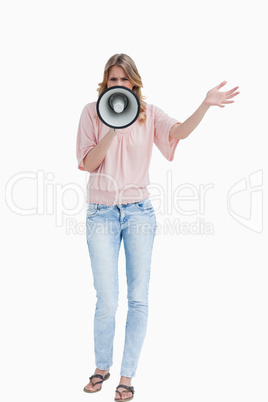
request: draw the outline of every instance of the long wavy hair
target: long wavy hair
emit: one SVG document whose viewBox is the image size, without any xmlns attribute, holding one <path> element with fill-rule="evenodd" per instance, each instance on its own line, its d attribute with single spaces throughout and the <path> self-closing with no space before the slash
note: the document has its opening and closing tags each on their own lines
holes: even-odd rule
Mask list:
<svg viewBox="0 0 268 402">
<path fill-rule="evenodd" d="M 137 96 L 139 100 L 140 104 L 140 112 L 138 121 L 141 125 L 145 121 L 146 117 L 146 103 L 144 99 L 147 98 L 142 95 L 141 88 L 143 88 L 141 77 L 135 64 L 131 57 L 125 54 L 116 54 L 110 57 L 105 66 L 103 77 L 103 81 L 97 85 L 100 87 L 97 89 L 99 96 L 107 89 L 107 84 L 109 76 L 109 71 L 111 67 L 116 65 L 122 67 L 125 72 L 127 77 L 133 86 L 133 91 Z"/>
</svg>

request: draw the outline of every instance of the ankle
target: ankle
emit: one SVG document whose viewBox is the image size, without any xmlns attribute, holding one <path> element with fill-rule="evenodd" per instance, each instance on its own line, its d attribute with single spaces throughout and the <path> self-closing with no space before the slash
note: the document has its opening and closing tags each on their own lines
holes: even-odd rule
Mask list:
<svg viewBox="0 0 268 402">
<path fill-rule="evenodd" d="M 95 374 L 99 374 L 104 375 L 108 373 L 109 371 L 109 369 L 105 370 L 103 370 L 96 368 L 95 373 Z"/>
<path fill-rule="evenodd" d="M 131 384 L 132 378 L 130 377 L 121 376 L 120 380 L 120 384 L 127 385 L 127 386 L 131 386 Z"/>
</svg>

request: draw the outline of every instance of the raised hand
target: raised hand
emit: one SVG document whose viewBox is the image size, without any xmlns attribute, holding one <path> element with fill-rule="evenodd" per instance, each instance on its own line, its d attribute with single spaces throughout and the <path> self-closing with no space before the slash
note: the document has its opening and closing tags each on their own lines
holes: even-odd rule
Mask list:
<svg viewBox="0 0 268 402">
<path fill-rule="evenodd" d="M 234 100 L 229 100 L 241 93 L 236 90 L 240 87 L 237 86 L 230 90 L 225 92 L 220 92 L 220 90 L 227 82 L 228 81 L 224 81 L 209 91 L 208 92 L 204 101 L 204 104 L 208 106 L 218 106 L 224 108 L 226 103 L 227 104 L 234 103 Z"/>
</svg>

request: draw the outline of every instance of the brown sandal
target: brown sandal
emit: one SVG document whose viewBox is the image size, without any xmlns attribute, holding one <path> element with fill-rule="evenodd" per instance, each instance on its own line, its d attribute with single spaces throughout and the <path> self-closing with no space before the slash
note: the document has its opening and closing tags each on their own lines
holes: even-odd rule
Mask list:
<svg viewBox="0 0 268 402">
<path fill-rule="evenodd" d="M 105 381 L 109 379 L 110 375 L 110 373 L 107 373 L 103 378 L 103 376 L 99 374 L 91 375 L 93 376 L 89 377 L 90 383 L 93 378 L 99 378 L 102 380 L 94 383 L 92 381 L 92 385 L 93 387 L 98 384 L 102 384 Z M 85 388 L 87 387 L 84 387 L 84 388 L 84 392 L 90 393 L 94 393 L 98 392 L 103 388 L 101 387 L 102 388 L 95 390 L 97 391 L 91 391 Z"/>
<path fill-rule="evenodd" d="M 134 397 L 134 387 L 132 386 L 128 386 L 121 384 L 117 386 L 116 391 L 118 393 L 119 393 L 121 399 L 115 399 L 117 398 L 113 399 L 118 402 L 123 401 L 127 402 L 128 401 L 132 400 Z M 127 391 L 119 391 L 118 392 L 118 388 L 124 388 L 128 391 L 131 392 L 132 392 L 132 396 L 129 398 L 122 399 L 122 393 Z"/>
</svg>

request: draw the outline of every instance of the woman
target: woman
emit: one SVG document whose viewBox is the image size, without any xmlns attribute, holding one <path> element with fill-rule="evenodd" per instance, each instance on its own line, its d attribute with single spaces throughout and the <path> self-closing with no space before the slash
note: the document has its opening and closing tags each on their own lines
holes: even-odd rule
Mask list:
<svg viewBox="0 0 268 402">
<path fill-rule="evenodd" d="M 86 221 L 87 241 L 97 298 L 94 322 L 94 335 L 96 370 L 83 391 L 93 393 L 101 390 L 102 382 L 108 379 L 110 375 L 109 370 L 112 365 L 113 353 L 113 342 L 115 330 L 115 319 L 118 297 L 118 257 L 122 238 L 124 243 L 128 292 L 128 311 L 125 335 L 125 342 L 119 383 L 115 396 L 116 401 L 133 399 L 134 389 L 131 385 L 131 380 L 135 375 L 146 331 L 148 312 L 148 298 L 151 258 L 156 226 L 155 212 L 150 200 L 147 186 L 150 182 L 148 173 L 153 145 L 154 142 L 165 158 L 171 162 L 174 158 L 175 150 L 180 139 L 186 138 L 198 125 L 211 105 L 222 107 L 233 102 L 232 98 L 238 94 L 236 87 L 226 92 L 219 91 L 227 82 L 222 83 L 208 92 L 202 104 L 185 122 L 181 123 L 165 114 L 162 110 L 153 105 L 146 104 L 141 93 L 142 81 L 134 61 L 126 54 L 116 54 L 109 59 L 105 67 L 103 81 L 99 85 L 99 96 L 108 88 L 119 85 L 126 87 L 135 92 L 141 104 L 139 118 L 129 127 L 116 131 L 104 125 L 96 115 L 96 102 L 88 103 L 82 111 L 77 136 L 77 150 L 78 168 L 91 173 L 89 179 L 87 189 L 87 216 Z"/>
</svg>

